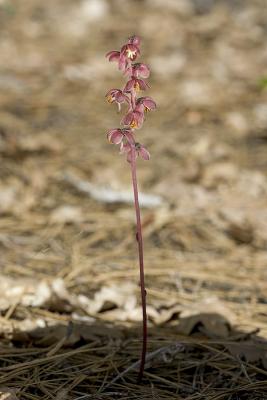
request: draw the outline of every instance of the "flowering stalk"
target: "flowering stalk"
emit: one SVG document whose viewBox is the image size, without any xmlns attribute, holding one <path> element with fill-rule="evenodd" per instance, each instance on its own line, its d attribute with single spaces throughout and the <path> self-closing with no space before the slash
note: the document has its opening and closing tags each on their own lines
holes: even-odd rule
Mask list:
<svg viewBox="0 0 267 400">
<path fill-rule="evenodd" d="M 106 97 L 108 102 L 117 104 L 119 112 L 121 110 L 121 106 L 124 102 L 127 108 L 121 122 L 122 128 L 117 128 L 109 130 L 107 134 L 108 140 L 112 143 L 120 146 L 120 154 L 126 154 L 126 158 L 131 167 L 132 183 L 133 187 L 137 229 L 136 237 L 138 244 L 141 295 L 143 319 L 143 341 L 138 382 L 142 380 L 145 364 L 147 341 L 147 325 L 146 296 L 144 270 L 143 245 L 141 219 L 138 195 L 138 191 L 136 169 L 136 159 L 139 156 L 145 160 L 150 160 L 150 154 L 144 146 L 135 140 L 135 130 L 141 128 L 145 119 L 145 115 L 148 111 L 156 109 L 156 104 L 153 99 L 147 96 L 137 98 L 137 92 L 146 90 L 149 86 L 145 80 L 150 76 L 150 68 L 144 63 L 133 63 L 140 54 L 140 38 L 137 36 L 133 36 L 128 39 L 127 43 L 123 45 L 120 51 L 110 51 L 106 56 L 109 61 L 115 61 L 118 65 L 119 70 L 127 77 L 127 81 L 123 89 L 112 89 L 107 92 Z"/>
</svg>

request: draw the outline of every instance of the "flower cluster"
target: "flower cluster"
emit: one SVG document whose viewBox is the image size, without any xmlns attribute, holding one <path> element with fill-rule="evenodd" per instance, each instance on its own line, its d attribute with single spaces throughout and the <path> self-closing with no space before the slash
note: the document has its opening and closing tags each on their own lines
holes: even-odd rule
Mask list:
<svg viewBox="0 0 267 400">
<path fill-rule="evenodd" d="M 123 45 L 120 51 L 110 51 L 106 56 L 109 61 L 113 61 L 117 63 L 118 67 L 128 79 L 123 89 L 112 89 L 107 92 L 106 96 L 107 102 L 117 104 L 119 112 L 121 110 L 121 106 L 124 102 L 127 106 L 127 110 L 121 121 L 122 128 L 111 129 L 107 135 L 108 140 L 112 143 L 120 146 L 120 152 L 127 154 L 127 159 L 130 163 L 133 156 L 140 156 L 145 160 L 149 160 L 150 156 L 148 152 L 143 145 L 135 141 L 134 131 L 141 128 L 145 119 L 145 115 L 148 111 L 156 109 L 156 104 L 153 99 L 147 96 L 137 98 L 138 91 L 145 91 L 149 86 L 145 79 L 149 78 L 150 72 L 148 65 L 141 63 L 135 63 L 136 58 L 140 55 L 140 38 L 137 36 L 133 36 L 128 39 L 127 43 Z"/>
</svg>

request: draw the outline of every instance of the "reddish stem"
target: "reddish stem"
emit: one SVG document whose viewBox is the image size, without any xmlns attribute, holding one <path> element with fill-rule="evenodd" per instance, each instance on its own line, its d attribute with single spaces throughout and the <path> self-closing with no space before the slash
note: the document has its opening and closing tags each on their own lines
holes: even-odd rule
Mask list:
<svg viewBox="0 0 267 400">
<path fill-rule="evenodd" d="M 143 340 L 141 356 L 141 360 L 138 378 L 138 382 L 141 382 L 143 376 L 145 364 L 147 343 L 147 323 L 146 300 L 146 296 L 145 281 L 144 270 L 143 247 L 142 230 L 141 223 L 141 219 L 138 195 L 138 191 L 136 171 L 136 151 L 133 143 L 132 145 L 131 156 L 131 163 L 132 183 L 133 187 L 135 208 L 136 214 L 137 234 L 136 236 L 138 244 L 139 259 L 140 273 L 140 279 L 141 297 L 142 303 L 143 325 Z"/>
</svg>

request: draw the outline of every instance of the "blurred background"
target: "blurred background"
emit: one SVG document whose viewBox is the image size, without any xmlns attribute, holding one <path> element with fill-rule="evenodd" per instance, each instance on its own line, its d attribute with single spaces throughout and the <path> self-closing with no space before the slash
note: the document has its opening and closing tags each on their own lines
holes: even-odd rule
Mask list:
<svg viewBox="0 0 267 400">
<path fill-rule="evenodd" d="M 116 113 L 116 107 L 105 102 L 105 94 L 111 88 L 122 87 L 124 79 L 114 64 L 107 61 L 104 55 L 111 50 L 118 50 L 130 35 L 136 34 L 142 37 L 141 60 L 151 66 L 150 89 L 145 93 L 155 99 L 159 108 L 149 115 L 138 137 L 151 153 L 151 161 L 138 160 L 138 173 L 142 207 L 150 324 L 181 323 L 177 315 L 207 311 L 223 315 L 232 327 L 259 331 L 262 336 L 267 336 L 266 302 L 267 226 L 267 15 L 266 0 L 32 0 L 21 1 L 0 0 L 0 245 L 1 249 L 0 268 L 2 287 L 7 288 L 18 283 L 32 298 L 24 301 L 16 300 L 21 321 L 30 311 L 40 316 L 41 308 L 49 311 L 43 319 L 53 321 L 53 312 L 64 312 L 79 319 L 97 315 L 100 319 L 124 323 L 140 321 L 137 254 L 134 237 L 135 223 L 129 167 L 115 146 L 108 144 L 105 132 L 118 126 L 121 116 Z M 50 302 L 50 295 L 36 299 L 36 281 L 60 297 L 65 290 L 64 302 Z M 14 306 L 14 295 L 2 302 L 2 315 Z M 227 335 L 228 330 L 223 323 L 215 333 Z M 188 335 L 195 325 L 193 321 L 190 327 L 180 329 Z M 96 301 L 96 294 L 102 299 L 92 306 L 89 300 Z M 74 295 L 76 303 L 66 299 Z M 12 318 L 17 319 L 13 307 Z"/>
</svg>

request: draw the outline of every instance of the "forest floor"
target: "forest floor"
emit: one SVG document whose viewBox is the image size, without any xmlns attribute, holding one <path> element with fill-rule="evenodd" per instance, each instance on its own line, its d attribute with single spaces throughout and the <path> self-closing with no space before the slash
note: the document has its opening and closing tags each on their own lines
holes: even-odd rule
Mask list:
<svg viewBox="0 0 267 400">
<path fill-rule="evenodd" d="M 267 70 L 267 9 L 265 0 L 145 0 L 135 1 L 103 0 L 32 0 L 22 1 L 0 0 L 0 363 L 0 399 L 126 399 L 267 400 Z M 128 164 L 106 140 L 106 131 L 119 125 L 120 117 L 104 98 L 108 89 L 121 85 L 122 79 L 115 66 L 105 61 L 105 53 L 119 48 L 128 36 L 134 33 L 142 35 L 142 61 L 150 64 L 152 70 L 150 95 L 157 101 L 158 110 L 149 114 L 139 136 L 152 155 L 150 162 L 138 161 L 138 176 L 141 195 L 149 325 L 148 359 L 142 384 L 136 384 L 138 362 L 141 349 L 141 315 L 134 213 Z"/>
</svg>

